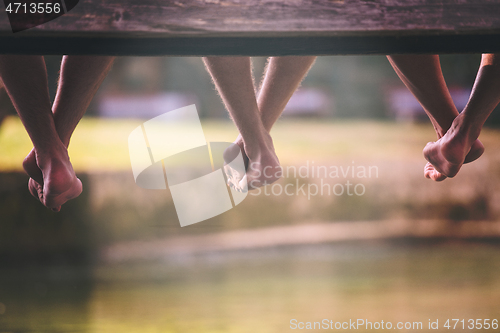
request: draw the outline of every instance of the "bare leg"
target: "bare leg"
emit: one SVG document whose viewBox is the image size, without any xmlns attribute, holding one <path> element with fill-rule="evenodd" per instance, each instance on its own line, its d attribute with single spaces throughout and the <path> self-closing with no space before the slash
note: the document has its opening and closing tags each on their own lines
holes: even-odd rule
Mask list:
<svg viewBox="0 0 500 333">
<path fill-rule="evenodd" d="M 258 103 L 262 121 L 265 128 L 269 132 L 274 124 L 281 115 L 288 102 L 313 64 L 316 58 L 315 56 L 288 56 L 286 57 L 274 57 L 270 58 L 261 87 L 258 97 Z"/>
<path fill-rule="evenodd" d="M 66 148 L 58 136 L 52 115 L 48 90 L 46 67 L 42 56 L 17 56 L 1 55 L 0 60 L 0 76 L 11 99 L 33 143 L 35 150 L 35 161 L 42 174 L 41 180 L 43 187 L 37 188 L 37 196 L 44 205 L 54 210 L 59 210 L 61 205 L 67 201 L 78 196 L 82 189 L 80 180 L 76 177 L 69 159 Z"/>
<path fill-rule="evenodd" d="M 457 174 L 465 160 L 467 155 L 478 138 L 483 125 L 486 120 L 500 101 L 500 95 L 498 88 L 500 85 L 500 54 L 483 54 L 481 63 L 469 101 L 462 113 L 456 117 L 447 133 L 436 142 L 428 143 L 424 150 L 424 156 L 439 172 L 451 178 Z"/>
<path fill-rule="evenodd" d="M 262 122 L 265 129 L 269 133 L 275 123 L 280 117 L 288 102 L 313 64 L 316 58 L 315 56 L 289 56 L 285 57 L 271 57 L 268 62 L 257 98 L 257 102 Z M 240 135 L 235 142 L 243 150 L 243 142 Z M 247 159 L 245 154 L 243 158 Z"/>
<path fill-rule="evenodd" d="M 6 116 L 6 114 L 5 110 L 1 109 L 0 110 L 0 129 L 2 124 Z M 0 78 L 0 97 L 3 93 L 4 88 L 3 83 Z"/>
<path fill-rule="evenodd" d="M 391 64 L 402 81 L 418 100 L 429 117 L 435 129 L 438 139 L 445 135 L 448 130 L 459 113 L 456 108 L 446 85 L 441 69 L 438 55 L 394 55 L 388 57 Z M 466 158 L 466 163 L 471 162 L 478 158 L 482 155 L 484 148 L 480 141 L 474 142 L 472 147 Z M 446 180 L 446 176 L 434 169 L 432 165 L 428 163 L 425 168 L 425 176 L 436 181 Z"/>
<path fill-rule="evenodd" d="M 57 133 L 63 144 L 68 147 L 72 133 L 83 116 L 96 92 L 111 68 L 115 57 L 95 56 L 64 56 L 61 65 L 61 70 L 58 87 L 54 103 L 52 109 L 54 122 Z M 23 163 L 23 167 L 30 177 L 29 188 L 31 193 L 36 197 L 41 181 L 41 172 L 36 163 L 34 149 L 27 156 Z"/>
<path fill-rule="evenodd" d="M 260 118 L 251 72 L 251 61 L 249 57 L 208 57 L 203 60 L 212 77 L 225 105 L 233 119 L 242 137 L 244 151 L 249 159 L 249 167 L 246 172 L 246 178 L 249 188 L 254 188 L 272 183 L 281 177 L 281 170 L 278 159 L 275 153 L 271 137 L 265 128 Z"/>
</svg>

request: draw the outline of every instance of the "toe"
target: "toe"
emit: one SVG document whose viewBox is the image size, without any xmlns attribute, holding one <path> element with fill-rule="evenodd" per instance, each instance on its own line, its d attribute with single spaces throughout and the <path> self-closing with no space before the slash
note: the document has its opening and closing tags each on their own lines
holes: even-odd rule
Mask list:
<svg viewBox="0 0 500 333">
<path fill-rule="evenodd" d="M 242 191 L 240 192 L 247 192 L 250 186 L 249 186 L 248 182 L 247 175 L 244 175 L 243 177 L 238 184 L 238 188 Z"/>
<path fill-rule="evenodd" d="M 433 180 L 438 182 L 441 181 L 445 180 L 447 177 L 447 176 L 437 171 L 432 164 L 428 162 L 425 167 L 424 170 L 424 174 L 425 178 Z"/>
<path fill-rule="evenodd" d="M 33 196 L 38 199 L 39 199 L 39 197 L 36 184 L 37 184 L 31 177 L 28 182 L 28 185 L 29 191 L 31 194 Z"/>
</svg>

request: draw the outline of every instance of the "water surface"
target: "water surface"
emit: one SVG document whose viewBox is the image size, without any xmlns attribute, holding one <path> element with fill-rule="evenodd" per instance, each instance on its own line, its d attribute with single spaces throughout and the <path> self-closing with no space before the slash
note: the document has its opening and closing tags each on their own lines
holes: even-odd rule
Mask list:
<svg viewBox="0 0 500 333">
<path fill-rule="evenodd" d="M 90 268 L 48 267 L 2 269 L 0 296 L 0 332 L 263 332 L 300 331 L 290 329 L 290 319 L 305 322 L 327 319 L 340 322 L 359 319 L 388 322 L 422 322 L 425 328 L 429 320 L 439 319 L 441 327 L 447 318 L 471 319 L 500 319 L 500 249 L 496 244 L 453 242 L 360 242 L 306 246 L 297 246 L 251 251 L 214 253 L 202 255 L 170 257 L 161 262 L 118 264 L 101 264 Z"/>
</svg>

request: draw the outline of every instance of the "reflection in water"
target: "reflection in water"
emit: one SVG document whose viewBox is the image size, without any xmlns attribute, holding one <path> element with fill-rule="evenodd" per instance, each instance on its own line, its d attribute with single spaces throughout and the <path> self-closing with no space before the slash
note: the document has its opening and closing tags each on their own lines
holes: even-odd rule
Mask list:
<svg viewBox="0 0 500 333">
<path fill-rule="evenodd" d="M 425 325 L 430 320 L 495 318 L 500 320 L 500 247 L 493 243 L 408 241 L 364 241 L 317 245 L 271 246 L 263 249 L 217 250 L 195 254 L 173 254 L 153 260 L 149 257 L 131 262 L 115 263 L 98 262 L 92 254 L 107 246 L 137 240 L 147 243 L 163 238 L 168 244 L 185 236 L 281 225 L 300 224 L 307 220 L 336 221 L 348 216 L 353 220 L 378 217 L 382 220 L 389 217 L 382 214 L 409 207 L 393 201 L 398 195 L 379 196 L 378 193 L 389 193 L 391 184 L 380 185 L 383 190 L 358 198 L 324 198 L 308 201 L 299 197 L 252 197 L 226 214 L 188 228 L 180 228 L 169 193 L 143 190 L 135 186 L 131 173 L 82 176 L 85 190 L 81 197 L 68 203 L 59 214 L 52 213 L 30 196 L 26 188 L 27 176 L 19 174 L 0 174 L 0 332 L 235 332 L 282 332 L 290 330 L 290 320 L 307 321 L 363 319 L 374 321 L 420 321 Z M 411 193 L 427 193 L 414 186 Z M 416 204 L 411 214 L 424 210 Z M 431 206 L 425 212 L 436 219 Z M 439 213 L 446 205 L 439 201 Z M 442 198 L 447 199 L 447 192 L 443 189 Z M 485 219 L 480 213 L 476 219 Z"/>
<path fill-rule="evenodd" d="M 281 332 L 290 330 L 290 320 L 307 321 L 320 321 L 324 319 L 343 321 L 360 318 L 376 321 L 422 321 L 425 326 L 429 319 L 442 321 L 447 318 L 500 318 L 500 250 L 497 246 L 481 243 L 435 243 L 417 244 L 356 242 L 352 243 L 291 247 L 253 251 L 215 253 L 198 256 L 172 258 L 164 262 L 107 265 L 101 264 L 93 268 L 92 284 L 79 278 L 81 273 L 74 269 L 26 271 L 14 270 L 2 272 L 2 289 L 0 300 L 6 307 L 5 314 L 0 316 L 0 329 L 9 331 L 94 332 Z"/>
<path fill-rule="evenodd" d="M 92 287 L 88 274 L 88 269 L 79 269 L 63 267 L 38 267 L 9 268 L 2 268 L 0 272 L 0 303 L 4 310 L 0 317 L 0 332 L 88 332 L 87 326 L 91 321 L 88 305 L 91 293 Z"/>
</svg>

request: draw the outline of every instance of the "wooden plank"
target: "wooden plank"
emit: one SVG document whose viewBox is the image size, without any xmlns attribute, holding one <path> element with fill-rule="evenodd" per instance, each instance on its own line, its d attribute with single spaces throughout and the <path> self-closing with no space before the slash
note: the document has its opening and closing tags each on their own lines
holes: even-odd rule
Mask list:
<svg viewBox="0 0 500 333">
<path fill-rule="evenodd" d="M 372 36 L 364 37 L 331 37 L 249 38 L 109 38 L 61 37 L 41 37 L 17 39 L 0 38 L 0 53 L 19 54 L 39 54 L 43 55 L 58 54 L 104 55 L 157 56 L 196 56 L 227 55 L 267 56 L 306 55 L 345 55 L 368 54 L 405 54 L 434 53 L 438 54 L 453 53 L 489 53 L 500 52 L 499 35 L 463 36 L 451 35 L 449 36 L 425 36 L 391 37 Z"/>
<path fill-rule="evenodd" d="M 187 1 L 155 0 L 81 0 L 79 4 L 66 15 L 30 31 L 29 33 L 51 31 L 70 33 L 79 33 L 92 32 L 125 35 L 147 33 L 158 33 L 172 37 L 209 35 L 213 36 L 228 35 L 240 36 L 240 32 L 252 36 L 284 32 L 305 32 L 343 34 L 357 32 L 361 33 L 371 31 L 392 33 L 397 32 L 448 31 L 457 33 L 482 29 L 500 29 L 500 3 L 496 0 L 282 0 L 201 0 Z M 0 20 L 0 31 L 9 31 L 9 25 L 4 14 Z"/>
<path fill-rule="evenodd" d="M 164 0 L 81 0 L 77 6 L 65 15 L 43 25 L 16 34 L 12 33 L 6 13 L 0 13 L 0 53 L 53 54 L 173 55 L 191 56 L 216 55 L 365 54 L 413 53 L 447 53 L 500 52 L 500 2 L 496 0 L 283 0 L 196 0 L 192 1 Z"/>
</svg>

